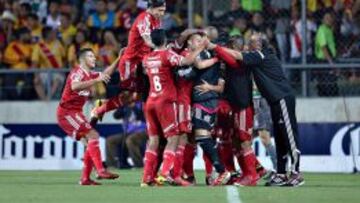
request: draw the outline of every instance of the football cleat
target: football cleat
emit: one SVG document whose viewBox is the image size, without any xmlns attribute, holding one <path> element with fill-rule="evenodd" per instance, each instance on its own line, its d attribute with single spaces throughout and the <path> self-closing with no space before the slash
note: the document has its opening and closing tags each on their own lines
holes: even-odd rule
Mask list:
<svg viewBox="0 0 360 203">
<path fill-rule="evenodd" d="M 222 173 L 213 181 L 212 186 L 224 185 L 229 181 L 231 177 L 231 173 L 227 171 L 226 171 Z"/>
<path fill-rule="evenodd" d="M 152 187 L 157 185 L 153 182 L 142 182 L 140 185 L 140 187 Z"/>
<path fill-rule="evenodd" d="M 274 174 L 269 181 L 265 183 L 265 186 L 284 186 L 288 183 L 288 179 L 286 175 L 284 174 Z"/>
<path fill-rule="evenodd" d="M 291 173 L 288 180 L 287 184 L 285 186 L 293 187 L 297 187 L 302 185 L 305 184 L 305 181 L 301 173 L 297 172 L 291 172 Z"/>
<path fill-rule="evenodd" d="M 189 182 L 193 185 L 196 185 L 196 180 L 194 176 L 189 176 L 185 178 L 184 176 L 183 179 Z"/>
<path fill-rule="evenodd" d="M 180 177 L 173 179 L 173 185 L 186 187 L 194 185 L 192 183 L 187 181 Z"/>
<path fill-rule="evenodd" d="M 167 185 L 174 185 L 174 180 L 169 176 L 166 177 L 161 175 L 157 175 L 159 176 L 154 179 L 156 184 L 160 186 Z"/>
<path fill-rule="evenodd" d="M 250 175 L 246 175 L 241 177 L 236 181 L 235 180 L 234 185 L 239 186 L 256 186 L 257 184 L 258 176 L 254 177 Z"/>
<path fill-rule="evenodd" d="M 94 181 L 90 179 L 86 179 L 88 180 L 81 180 L 79 181 L 79 185 L 85 186 L 96 185 L 94 186 L 98 185 L 101 185 L 101 183 Z"/>
<path fill-rule="evenodd" d="M 114 173 L 112 173 L 108 171 L 105 170 L 105 171 L 98 173 L 97 178 L 100 179 L 115 179 L 119 178 L 119 175 Z"/>
</svg>

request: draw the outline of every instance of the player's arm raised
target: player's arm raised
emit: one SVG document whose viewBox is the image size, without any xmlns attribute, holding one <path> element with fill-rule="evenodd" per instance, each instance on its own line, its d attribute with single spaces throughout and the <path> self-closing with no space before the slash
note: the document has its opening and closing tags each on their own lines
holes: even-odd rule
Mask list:
<svg viewBox="0 0 360 203">
<path fill-rule="evenodd" d="M 181 61 L 179 65 L 180 66 L 185 66 L 193 64 L 196 60 L 197 56 L 202 52 L 200 51 L 203 51 L 205 47 L 205 45 L 204 45 L 202 46 L 201 46 L 194 51 L 189 54 L 184 58 Z"/>
<path fill-rule="evenodd" d="M 94 79 L 86 81 L 80 81 L 76 79 L 76 76 L 73 80 L 71 84 L 71 89 L 74 91 L 81 91 L 89 88 L 93 86 L 97 83 L 99 82 L 103 82 L 108 83 L 110 80 L 110 76 L 108 74 L 100 73 L 98 77 Z"/>
<path fill-rule="evenodd" d="M 203 33 L 203 30 L 199 29 L 187 29 L 180 34 L 180 35 L 175 41 L 176 48 L 178 48 L 182 47 L 185 42 L 188 38 L 190 36 L 197 33 Z"/>
<path fill-rule="evenodd" d="M 102 73 L 108 75 L 112 75 L 116 69 L 117 67 L 117 65 L 122 55 L 124 47 L 120 52 L 119 55 L 113 63 L 105 69 Z"/>
<path fill-rule="evenodd" d="M 213 58 L 204 60 L 202 60 L 198 58 L 195 60 L 194 65 L 197 69 L 204 69 L 208 68 L 212 66 L 220 60 L 216 57 Z"/>
<path fill-rule="evenodd" d="M 219 49 L 219 46 L 211 43 L 209 43 L 207 47 L 210 49 L 214 49 L 218 54 L 222 54 L 218 52 L 220 51 L 221 52 L 222 51 L 228 54 L 234 58 L 235 59 L 241 61 L 246 65 L 260 65 L 265 57 L 263 53 L 259 50 L 252 51 L 248 52 L 242 52 L 231 49 L 224 47 L 220 47 Z"/>
</svg>

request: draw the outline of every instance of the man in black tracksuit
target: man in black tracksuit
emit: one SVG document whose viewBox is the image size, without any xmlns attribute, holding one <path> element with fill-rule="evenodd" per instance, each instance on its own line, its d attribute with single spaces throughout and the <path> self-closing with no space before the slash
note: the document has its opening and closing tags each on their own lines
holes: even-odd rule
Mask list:
<svg viewBox="0 0 360 203">
<path fill-rule="evenodd" d="M 276 147 L 277 151 L 277 174 L 272 177 L 271 180 L 266 183 L 267 186 L 298 186 L 304 184 L 304 180 L 302 176 L 299 172 L 300 154 L 298 136 L 298 129 L 295 111 L 295 97 L 289 82 L 283 73 L 281 63 L 266 41 L 262 38 L 261 34 L 256 33 L 251 36 L 250 41 L 250 52 L 240 52 L 223 48 L 236 59 L 242 61 L 246 68 L 250 69 L 256 84 L 262 96 L 266 99 L 270 106 L 273 123 Z M 286 168 L 288 154 L 291 158 L 291 174 L 287 177 Z M 208 47 L 217 50 L 219 47 L 210 43 Z"/>
</svg>

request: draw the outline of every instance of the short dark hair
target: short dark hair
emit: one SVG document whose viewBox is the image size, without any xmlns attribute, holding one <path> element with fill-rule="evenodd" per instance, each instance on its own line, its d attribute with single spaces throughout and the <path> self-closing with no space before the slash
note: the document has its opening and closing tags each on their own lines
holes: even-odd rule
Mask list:
<svg viewBox="0 0 360 203">
<path fill-rule="evenodd" d="M 44 26 L 46 27 L 43 27 L 42 32 L 42 36 L 44 39 L 48 38 L 50 34 L 53 30 L 53 28 L 48 26 Z"/>
<path fill-rule="evenodd" d="M 25 3 L 21 3 L 20 6 L 21 7 L 25 8 L 25 10 L 28 10 L 26 11 L 31 12 L 32 7 L 31 6 L 29 3 L 23 2 Z"/>
<path fill-rule="evenodd" d="M 77 55 L 78 55 L 78 58 L 79 60 L 84 57 L 87 52 L 91 52 L 94 53 L 93 49 L 89 48 L 82 48 L 84 49 L 80 49 Z"/>
<path fill-rule="evenodd" d="M 166 34 L 165 30 L 161 29 L 156 29 L 151 32 L 151 39 L 153 44 L 158 47 L 164 45 L 164 44 L 166 41 Z"/>
<path fill-rule="evenodd" d="M 15 35 L 18 40 L 23 34 L 30 34 L 30 30 L 29 29 L 25 27 L 23 27 L 19 28 L 17 31 L 16 29 Z"/>
<path fill-rule="evenodd" d="M 38 15 L 35 13 L 29 13 L 27 17 L 35 20 L 38 21 L 39 19 Z"/>
<path fill-rule="evenodd" d="M 155 8 L 159 7 L 166 6 L 166 1 L 164 0 L 148 0 L 148 8 Z"/>
</svg>

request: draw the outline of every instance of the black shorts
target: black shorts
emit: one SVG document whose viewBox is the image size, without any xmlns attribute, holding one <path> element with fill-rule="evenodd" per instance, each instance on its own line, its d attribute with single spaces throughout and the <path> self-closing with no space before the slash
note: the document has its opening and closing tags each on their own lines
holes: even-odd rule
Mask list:
<svg viewBox="0 0 360 203">
<path fill-rule="evenodd" d="M 193 128 L 194 130 L 199 129 L 205 129 L 210 131 L 214 128 L 217 114 L 217 100 L 210 100 L 210 101 L 195 103 L 192 106 L 192 120 Z"/>
</svg>

